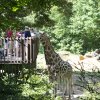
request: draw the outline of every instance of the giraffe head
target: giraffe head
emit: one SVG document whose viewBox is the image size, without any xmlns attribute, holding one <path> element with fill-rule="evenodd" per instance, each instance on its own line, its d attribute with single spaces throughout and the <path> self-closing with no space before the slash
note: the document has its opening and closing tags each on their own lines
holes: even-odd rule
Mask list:
<svg viewBox="0 0 100 100">
<path fill-rule="evenodd" d="M 52 57 L 53 53 L 51 53 L 55 51 L 54 50 L 51 43 L 49 38 L 45 32 L 40 32 L 40 35 L 39 33 L 40 36 L 39 35 L 40 40 L 40 41 L 42 44 L 44 48 L 45 57 L 46 59 L 46 63 L 50 63 L 49 60 L 51 59 L 53 62 L 52 58 L 53 60 L 53 55 Z"/>
<path fill-rule="evenodd" d="M 44 32 L 40 32 L 39 37 L 42 44 L 44 45 L 48 43 L 49 43 L 49 39 L 46 33 Z"/>
</svg>

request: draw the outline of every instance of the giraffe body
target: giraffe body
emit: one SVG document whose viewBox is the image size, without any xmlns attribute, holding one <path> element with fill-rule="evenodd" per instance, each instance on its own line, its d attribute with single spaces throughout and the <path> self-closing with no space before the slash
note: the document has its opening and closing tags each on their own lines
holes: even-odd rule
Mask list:
<svg viewBox="0 0 100 100">
<path fill-rule="evenodd" d="M 59 55 L 55 52 L 51 44 L 50 40 L 46 34 L 44 33 L 40 33 L 40 40 L 44 48 L 44 51 L 46 63 L 48 67 L 49 77 L 50 81 L 52 82 L 56 81 L 57 82 L 57 86 L 56 87 L 54 87 L 58 89 L 55 89 L 55 93 L 56 95 L 56 91 L 59 90 L 63 92 L 63 98 L 64 98 L 65 98 L 65 94 L 69 93 L 68 94 L 69 96 L 69 100 L 71 99 L 71 93 L 72 77 L 72 66 L 67 62 L 69 61 L 63 61 Z M 65 99 L 62 99 L 64 100 L 65 100 Z"/>
</svg>

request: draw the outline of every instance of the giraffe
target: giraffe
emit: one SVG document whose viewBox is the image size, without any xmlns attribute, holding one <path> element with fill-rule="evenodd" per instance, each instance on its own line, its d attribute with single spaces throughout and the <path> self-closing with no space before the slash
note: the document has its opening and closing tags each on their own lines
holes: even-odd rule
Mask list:
<svg viewBox="0 0 100 100">
<path fill-rule="evenodd" d="M 59 55 L 55 52 L 53 47 L 51 43 L 49 38 L 46 33 L 42 32 L 40 32 L 40 37 L 39 35 L 40 39 L 41 44 L 42 43 L 44 50 L 45 57 L 46 63 L 46 64 L 48 67 L 49 77 L 51 82 L 52 82 L 56 81 L 59 85 L 57 86 L 60 86 L 61 85 L 61 81 L 65 82 L 64 83 L 63 85 L 66 86 L 62 88 L 62 89 L 58 87 L 58 89 L 62 90 L 63 92 L 63 97 L 64 99 L 62 100 L 66 100 L 65 97 L 66 93 L 68 93 L 68 96 L 69 100 L 71 100 L 71 96 L 72 84 L 72 76 L 73 70 L 72 72 L 72 67 L 69 63 L 68 61 L 63 61 Z"/>
</svg>

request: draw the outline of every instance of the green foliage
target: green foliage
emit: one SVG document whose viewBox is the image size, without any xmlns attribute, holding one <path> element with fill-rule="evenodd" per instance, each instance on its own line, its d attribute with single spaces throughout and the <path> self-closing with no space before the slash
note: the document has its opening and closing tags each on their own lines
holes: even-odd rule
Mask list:
<svg viewBox="0 0 100 100">
<path fill-rule="evenodd" d="M 69 50 L 69 48 L 66 48 L 69 46 L 68 42 L 70 41 L 69 32 L 68 26 L 69 24 L 69 19 L 71 15 L 70 13 L 65 13 L 60 10 L 59 7 L 55 6 L 53 6 L 50 11 L 51 11 L 51 14 L 49 15 L 51 19 L 55 21 L 55 25 L 51 27 L 47 28 L 48 27 L 44 28 L 43 26 L 43 28 L 48 34 L 49 32 L 49 37 L 52 39 L 50 40 L 54 43 L 52 43 L 55 48 L 55 49 L 59 49 L 63 48 L 63 50 Z M 65 9 L 67 10 L 67 8 L 69 4 L 69 3 L 63 8 L 66 8 L 62 10 L 66 10 Z M 69 8 L 71 12 L 71 6 L 72 8 L 71 4 L 69 7 Z M 66 16 L 67 14 L 67 18 Z"/>
<path fill-rule="evenodd" d="M 72 40 L 74 41 L 70 41 L 72 42 L 70 46 L 68 47 L 71 49 L 68 49 L 74 53 L 78 53 L 79 54 L 81 52 L 83 52 L 82 48 L 82 44 L 83 44 L 81 40 L 77 42 L 78 41 Z"/>
<path fill-rule="evenodd" d="M 99 100 L 100 98 L 100 96 L 96 93 L 92 93 L 90 94 L 89 92 L 84 94 L 87 96 L 79 99 L 82 100 Z"/>
<path fill-rule="evenodd" d="M 79 98 L 81 99 L 79 100 L 99 100 L 100 98 L 100 71 L 99 70 L 95 65 L 91 72 L 86 72 L 88 71 L 84 70 L 84 65 L 80 63 L 81 69 L 78 68 L 79 72 L 78 78 L 75 84 L 81 88 L 82 88 L 82 89 L 84 92 L 84 96 Z"/>
<path fill-rule="evenodd" d="M 84 53 L 88 51 L 93 50 L 100 47 L 100 41 L 99 43 L 100 37 L 100 6 L 100 2 L 99 0 L 93 1 L 95 0 L 88 0 L 90 1 L 84 0 L 75 0 L 71 2 L 73 3 L 68 2 L 66 6 L 64 7 L 66 11 L 64 12 L 59 10 L 59 7 L 55 6 L 52 7 L 51 10 L 50 18 L 55 21 L 55 23 L 54 27 L 51 28 L 51 31 L 48 31 L 52 37 L 53 44 L 56 49 L 58 49 L 70 51 L 74 53 Z M 66 12 L 70 12 L 71 13 L 66 13 Z M 68 7 L 69 9 L 66 8 Z M 47 28 L 46 29 L 47 31 Z"/>
<path fill-rule="evenodd" d="M 62 8 L 63 10 L 64 5 L 68 3 L 67 2 L 66 0 L 59 0 L 59 3 L 58 1 L 50 0 L 9 0 L 9 2 L 6 0 L 1 0 L 0 3 L 0 16 L 1 14 L 0 18 L 1 20 L 0 27 L 3 29 L 5 29 L 10 26 L 17 27 L 22 25 L 21 20 L 24 16 L 25 17 L 33 12 L 35 13 L 35 17 L 34 18 L 37 26 L 37 23 L 40 28 L 43 24 L 49 26 L 50 26 L 50 22 L 52 22 L 49 18 L 48 14 L 51 12 L 49 12 L 51 7 L 54 5 L 59 6 L 61 10 Z"/>
<path fill-rule="evenodd" d="M 10 26 L 13 28 L 17 27 L 22 28 L 26 25 L 39 28 L 44 30 L 48 33 L 51 38 L 52 36 L 51 41 L 52 41 L 55 48 L 56 49 L 58 49 L 70 51 L 74 53 L 83 53 L 87 51 L 93 50 L 100 47 L 100 41 L 99 43 L 100 37 L 100 0 L 76 0 L 52 0 L 10 0 L 9 2 L 6 0 L 1 0 L 0 3 L 0 14 L 1 14 L 0 18 L 1 20 L 0 25 L 0 29 L 2 29 L 4 30 Z"/>
<path fill-rule="evenodd" d="M 99 48 L 100 42 L 99 43 L 100 37 L 100 24 L 99 26 L 100 18 L 100 2 L 96 0 L 87 0 L 89 1 L 85 0 L 84 1 L 82 0 L 74 0 L 73 3 L 73 15 L 70 20 L 71 20 L 71 24 L 69 28 L 70 28 L 71 36 L 75 36 L 74 37 L 79 39 L 80 41 L 80 38 L 83 42 L 82 47 L 84 51 L 89 50 L 97 48 Z"/>
<path fill-rule="evenodd" d="M 28 80 L 26 84 L 22 84 L 22 86 L 21 86 L 23 91 L 22 94 L 22 95 L 26 97 L 30 97 L 36 100 L 41 100 L 39 99 L 43 100 L 46 100 L 51 98 L 49 91 L 51 89 L 51 85 L 47 82 L 48 78 L 47 76 L 43 75 L 32 75 Z"/>
<path fill-rule="evenodd" d="M 55 25 L 48 29 L 46 26 L 45 30 L 49 33 L 51 34 L 48 34 L 52 37 L 51 40 L 52 41 L 55 48 L 58 49 L 64 50 L 68 50 L 74 53 L 84 53 L 88 51 L 93 50 L 100 47 L 100 41 L 99 43 L 100 37 L 100 24 L 99 26 L 100 20 L 100 2 L 98 0 L 94 1 L 95 0 L 89 0 L 87 3 L 87 0 L 75 0 L 71 2 L 73 3 L 68 2 L 66 6 L 64 6 L 64 10 L 62 12 L 59 7 L 55 6 L 52 7 L 50 11 L 51 11 L 51 14 L 49 15 L 52 20 L 54 20 L 55 24 Z M 66 8 L 68 7 L 69 9 Z"/>
<path fill-rule="evenodd" d="M 37 74 L 30 75 L 27 80 L 23 79 L 23 77 L 21 77 L 15 80 L 16 79 L 12 79 L 11 74 L 9 78 L 8 75 L 6 75 L 2 77 L 0 77 L 0 100 L 2 99 L 3 100 L 53 100 L 53 96 L 51 95 L 50 91 L 52 88 L 52 84 L 48 83 L 48 76 L 44 74 L 41 71 L 41 73 L 36 71 L 35 73 Z M 25 79 L 25 76 L 27 79 L 26 75 L 29 74 L 27 68 L 25 71 L 25 68 L 23 74 Z M 30 73 L 32 74 L 31 71 Z"/>
</svg>

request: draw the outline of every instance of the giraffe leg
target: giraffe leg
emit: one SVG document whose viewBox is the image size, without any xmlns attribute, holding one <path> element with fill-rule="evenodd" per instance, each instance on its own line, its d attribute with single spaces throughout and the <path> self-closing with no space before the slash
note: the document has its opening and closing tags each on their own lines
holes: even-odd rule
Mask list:
<svg viewBox="0 0 100 100">
<path fill-rule="evenodd" d="M 57 95 L 57 78 L 55 74 L 54 76 L 54 92 L 55 98 Z"/>
<path fill-rule="evenodd" d="M 62 96 L 62 92 L 63 93 L 62 91 L 64 90 L 63 87 L 63 83 L 62 85 L 63 81 L 63 78 L 61 74 L 59 73 L 57 73 L 57 87 L 56 85 L 57 89 L 57 94 L 58 96 Z"/>
<path fill-rule="evenodd" d="M 63 83 L 62 85 L 63 81 L 63 78 L 61 74 L 59 74 L 59 80 L 58 78 L 59 82 L 59 90 L 62 91 L 62 87 Z"/>
<path fill-rule="evenodd" d="M 50 66 L 48 64 L 48 69 L 49 81 L 51 83 L 53 83 L 53 92 L 55 98 L 57 93 L 56 80 L 56 74 L 52 71 Z"/>
<path fill-rule="evenodd" d="M 63 92 L 65 88 L 65 78 L 63 74 L 61 74 L 60 81 L 60 88 L 61 92 Z"/>
<path fill-rule="evenodd" d="M 68 100 L 71 100 L 72 88 L 72 74 L 69 78 L 68 84 L 69 86 L 68 94 L 69 98 Z"/>
<path fill-rule="evenodd" d="M 57 95 L 57 90 L 55 82 L 54 84 L 53 91 L 54 97 L 58 96 Z"/>
<path fill-rule="evenodd" d="M 63 91 L 64 95 L 68 95 L 68 86 L 69 88 L 68 83 L 68 79 L 65 75 L 64 77 L 63 81 L 64 79 L 63 84 Z"/>
<path fill-rule="evenodd" d="M 70 78 L 68 84 L 69 82 L 69 88 L 68 93 L 69 91 L 68 95 L 68 97 L 69 99 L 67 100 L 71 100 L 71 80 Z"/>
<path fill-rule="evenodd" d="M 62 93 L 62 99 L 65 100 L 66 100 L 66 88 L 67 90 L 66 84 L 66 80 L 67 82 L 66 76 L 63 75 L 62 78 L 63 82 L 62 80 L 62 91 L 63 95 Z"/>
<path fill-rule="evenodd" d="M 61 77 L 59 72 L 56 76 L 57 76 L 57 90 L 61 90 L 60 89 Z"/>
<path fill-rule="evenodd" d="M 65 77 L 64 81 L 65 79 L 64 90 L 63 94 L 65 97 L 68 96 L 68 100 L 71 100 L 71 92 L 72 88 L 71 85 L 72 87 L 71 80 L 72 82 L 71 77 L 70 79 L 67 75 L 67 78 Z"/>
</svg>

